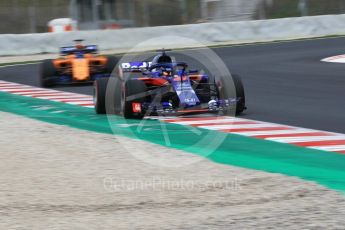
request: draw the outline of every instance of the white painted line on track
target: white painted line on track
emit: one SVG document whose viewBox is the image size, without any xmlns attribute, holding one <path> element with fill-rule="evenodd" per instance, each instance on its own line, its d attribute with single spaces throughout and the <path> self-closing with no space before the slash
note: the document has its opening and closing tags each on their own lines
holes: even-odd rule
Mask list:
<svg viewBox="0 0 345 230">
<path fill-rule="evenodd" d="M 211 120 L 197 121 L 189 121 L 173 122 L 169 122 L 171 123 L 183 125 L 200 125 L 200 126 L 204 124 L 221 124 L 227 122 L 231 122 L 248 121 L 240 118 L 233 118 L 229 117 L 227 118 L 223 118 Z"/>
<path fill-rule="evenodd" d="M 306 147 L 325 151 L 340 152 L 345 153 L 345 135 L 336 133 L 303 128 L 266 122 L 234 117 L 220 116 L 207 116 L 205 117 L 148 117 L 147 119 L 157 119 L 162 121 L 179 125 L 193 126 L 204 129 L 223 131 L 239 135 L 247 136 L 278 142 L 305 146 Z M 5 92 L 14 94 L 24 96 L 59 102 L 80 106 L 88 108 L 93 108 L 93 100 L 92 96 L 55 90 L 49 89 L 45 89 L 14 83 L 6 82 L 0 80 L 0 92 Z"/>
<path fill-rule="evenodd" d="M 80 94 L 72 93 L 61 91 L 49 89 L 45 89 L 31 86 L 14 83 L 4 82 L 6 81 L 0 81 L 0 92 L 5 92 L 13 94 L 18 95 L 40 99 L 51 100 L 51 101 L 67 103 L 68 104 L 77 105 L 85 107 L 93 107 L 93 100 L 92 96 Z"/>
<path fill-rule="evenodd" d="M 319 141 L 336 140 L 345 140 L 345 135 L 340 135 L 338 136 L 333 135 L 329 136 L 323 136 L 309 137 L 309 136 L 294 138 L 296 137 L 290 137 L 272 138 L 266 138 L 264 139 L 274 141 L 288 143 L 309 142 Z"/>
<path fill-rule="evenodd" d="M 329 151 L 345 151 L 345 145 L 336 145 L 332 146 L 320 146 L 322 147 L 318 146 L 314 147 L 313 146 L 309 148 L 311 148 L 320 150 Z"/>
<path fill-rule="evenodd" d="M 38 92 L 28 93 L 18 93 L 16 94 L 27 95 L 34 97 L 45 97 L 56 96 L 54 97 L 61 96 L 88 96 L 86 95 L 82 95 L 71 93 L 60 93 L 54 92 L 40 91 L 36 91 Z"/>
<path fill-rule="evenodd" d="M 67 95 L 64 95 L 60 96 L 36 96 L 36 98 L 50 100 L 63 100 L 71 99 L 88 100 L 92 100 L 92 97 L 71 95 L 72 96 Z"/>
<path fill-rule="evenodd" d="M 341 55 L 339 55 L 325 58 L 320 61 L 324 62 L 337 63 L 345 63 L 345 54 Z"/>
<path fill-rule="evenodd" d="M 26 63 L 22 63 L 12 64 L 8 64 L 0 65 L 0 68 L 12 67 L 19 66 L 31 65 L 35 64 L 39 64 L 41 62 L 30 62 Z"/>
<path fill-rule="evenodd" d="M 0 89 L 2 91 L 13 93 L 17 92 L 18 93 L 29 92 L 44 91 L 49 92 L 49 90 L 46 90 L 38 88 L 27 88 L 19 87 L 21 88 L 5 89 Z"/>
<path fill-rule="evenodd" d="M 277 124 L 268 124 L 262 123 L 264 124 L 257 123 L 255 124 L 245 124 L 235 125 L 237 124 L 231 125 L 221 125 L 203 126 L 199 126 L 197 127 L 206 129 L 215 130 L 224 130 L 239 129 L 239 128 L 243 129 L 256 128 L 267 128 L 282 127 L 281 125 Z"/>
<path fill-rule="evenodd" d="M 314 133 L 317 131 L 308 129 L 304 129 L 300 128 L 302 129 L 285 130 L 281 130 L 267 131 L 258 131 L 240 132 L 234 132 L 232 133 L 237 134 L 249 136 L 256 136 L 273 135 L 292 134 L 297 134 L 306 133 L 304 134 L 310 133 Z"/>
</svg>

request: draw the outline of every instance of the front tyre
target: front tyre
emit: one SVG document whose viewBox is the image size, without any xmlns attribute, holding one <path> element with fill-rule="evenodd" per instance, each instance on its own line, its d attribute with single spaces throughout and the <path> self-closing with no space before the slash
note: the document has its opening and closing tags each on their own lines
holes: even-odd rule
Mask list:
<svg viewBox="0 0 345 230">
<path fill-rule="evenodd" d="M 236 92 L 236 96 L 238 100 L 237 104 L 236 105 L 236 115 L 238 115 L 242 113 L 246 108 L 245 101 L 245 93 L 243 85 L 241 78 L 237 75 L 232 75 L 233 80 Z"/>
<path fill-rule="evenodd" d="M 54 86 L 55 82 L 54 83 L 56 72 L 56 70 L 53 61 L 50 59 L 46 60 L 45 60 L 41 63 L 40 70 L 40 85 L 43 87 L 48 88 Z"/>
<path fill-rule="evenodd" d="M 94 81 L 93 92 L 93 99 L 94 103 L 95 111 L 97 114 L 106 114 L 106 103 L 105 105 L 106 97 L 106 91 L 108 82 L 108 78 L 101 78 Z"/>
<path fill-rule="evenodd" d="M 147 87 L 144 82 L 143 82 L 139 80 L 128 80 L 125 84 L 125 88 L 123 93 L 122 96 L 123 116 L 127 119 L 143 119 L 145 115 L 145 111 L 143 110 L 142 105 L 146 100 L 146 96 L 144 95 L 147 90 Z"/>
<path fill-rule="evenodd" d="M 232 98 L 236 98 L 237 100 L 236 105 L 231 106 L 229 109 L 224 110 L 224 115 L 234 116 L 235 115 L 239 115 L 246 109 L 245 100 L 245 94 L 243 84 L 240 77 L 237 75 L 232 74 L 234 75 L 232 75 L 228 77 L 223 77 L 219 79 L 221 80 L 216 81 L 216 89 L 218 96 L 218 98 L 222 100 Z"/>
</svg>

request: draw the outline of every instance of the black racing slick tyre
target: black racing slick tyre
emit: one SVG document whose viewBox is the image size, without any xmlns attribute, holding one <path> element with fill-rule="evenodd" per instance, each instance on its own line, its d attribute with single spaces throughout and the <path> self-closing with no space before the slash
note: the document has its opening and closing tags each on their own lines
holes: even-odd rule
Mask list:
<svg viewBox="0 0 345 230">
<path fill-rule="evenodd" d="M 41 63 L 40 70 L 40 83 L 42 87 L 50 87 L 54 86 L 54 79 L 56 74 L 56 70 L 52 60 L 48 59 L 49 60 L 45 60 Z"/>
<path fill-rule="evenodd" d="M 119 77 L 111 77 L 109 78 L 103 78 L 97 79 L 94 83 L 94 87 L 93 94 L 95 110 L 97 114 L 114 114 L 121 115 L 121 88 L 122 82 Z"/>
<path fill-rule="evenodd" d="M 93 99 L 94 103 L 95 111 L 97 114 L 106 114 L 106 93 L 108 82 L 108 78 L 101 78 L 94 81 L 93 94 Z"/>
<path fill-rule="evenodd" d="M 112 56 L 108 56 L 107 58 L 107 62 L 105 66 L 105 72 L 111 74 L 115 68 L 117 64 L 118 60 L 118 59 Z"/>
<path fill-rule="evenodd" d="M 123 112 L 123 116 L 127 119 L 143 119 L 145 115 L 145 111 L 143 111 L 142 106 L 141 106 L 144 101 L 145 103 L 146 98 L 145 93 L 147 91 L 147 87 L 143 81 L 137 80 L 128 80 L 125 84 L 125 88 L 122 97 Z M 136 112 L 135 109 L 136 105 L 138 107 Z"/>
<path fill-rule="evenodd" d="M 106 102 L 105 100 L 106 110 L 107 114 L 112 114 L 121 115 L 122 110 L 121 109 L 121 99 L 122 91 L 121 93 L 122 85 L 123 81 L 116 75 L 113 76 L 115 77 L 110 77 L 108 81 L 108 84 L 106 94 Z"/>
<path fill-rule="evenodd" d="M 237 104 L 236 105 L 236 115 L 238 115 L 242 113 L 246 108 L 245 101 L 245 93 L 243 84 L 241 78 L 237 75 L 232 75 L 233 80 L 236 92 L 236 96 L 238 100 Z"/>
</svg>

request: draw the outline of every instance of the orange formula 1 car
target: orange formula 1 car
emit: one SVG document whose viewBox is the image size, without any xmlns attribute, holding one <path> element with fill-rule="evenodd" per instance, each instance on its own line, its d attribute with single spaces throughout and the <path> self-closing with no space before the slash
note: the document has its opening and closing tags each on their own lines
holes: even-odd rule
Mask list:
<svg viewBox="0 0 345 230">
<path fill-rule="evenodd" d="M 89 45 L 85 46 L 81 44 L 82 40 L 75 40 L 75 46 L 65 47 L 61 47 L 60 52 L 60 57 L 53 60 L 44 60 L 41 64 L 41 74 L 40 78 L 42 87 L 51 87 L 55 85 L 83 83 L 91 83 L 96 79 L 110 76 L 117 63 L 117 59 L 114 57 L 97 55 L 97 45 Z"/>
</svg>

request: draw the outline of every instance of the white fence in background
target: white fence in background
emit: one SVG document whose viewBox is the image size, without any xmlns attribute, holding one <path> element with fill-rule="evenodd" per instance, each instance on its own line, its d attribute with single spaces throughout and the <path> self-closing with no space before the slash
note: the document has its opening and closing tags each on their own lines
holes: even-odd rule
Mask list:
<svg viewBox="0 0 345 230">
<path fill-rule="evenodd" d="M 201 0 L 201 18 L 212 22 L 229 21 L 238 21 L 253 20 L 255 13 L 261 13 L 256 11 L 260 11 L 264 4 L 268 0 L 253 0 L 249 1 L 241 0 Z"/>
<path fill-rule="evenodd" d="M 201 45 L 209 45 L 257 42 L 279 40 L 314 37 L 332 35 L 345 35 L 345 15 L 328 15 L 326 16 L 321 16 L 264 20 L 240 22 L 230 22 L 208 23 L 173 26 L 151 27 L 116 30 L 90 31 L 81 31 L 61 33 L 53 33 L 31 34 L 16 35 L 10 34 L 0 35 L 0 55 L 30 55 L 44 53 L 58 53 L 58 47 L 72 44 L 72 40 L 81 38 L 86 40 L 87 44 L 97 44 L 101 50 L 119 50 L 120 53 L 128 50 L 144 41 L 148 41 L 142 49 L 149 50 L 160 48 L 175 48 L 196 47 Z M 172 36 L 170 39 L 165 36 Z"/>
</svg>

